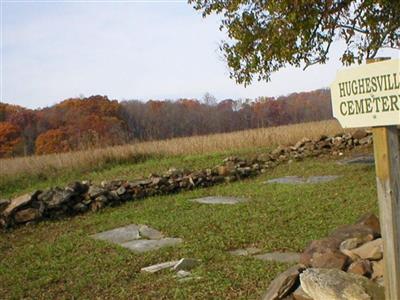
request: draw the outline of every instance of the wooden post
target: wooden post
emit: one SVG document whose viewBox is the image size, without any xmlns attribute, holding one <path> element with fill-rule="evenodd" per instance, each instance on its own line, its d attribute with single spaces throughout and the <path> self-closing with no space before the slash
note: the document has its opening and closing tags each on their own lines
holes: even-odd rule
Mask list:
<svg viewBox="0 0 400 300">
<path fill-rule="evenodd" d="M 385 270 L 384 275 L 385 297 L 388 300 L 400 300 L 400 157 L 399 138 L 397 126 L 385 126 L 381 127 L 372 127 L 373 136 L 376 176 L 378 197 L 380 222 L 384 251 L 384 264 Z M 371 63 L 384 59 L 370 60 L 366 63 Z"/>
</svg>

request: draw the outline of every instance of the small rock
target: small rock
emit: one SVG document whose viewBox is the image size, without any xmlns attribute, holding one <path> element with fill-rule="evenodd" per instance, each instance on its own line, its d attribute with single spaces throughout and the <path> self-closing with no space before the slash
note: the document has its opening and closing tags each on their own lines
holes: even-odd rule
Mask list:
<svg viewBox="0 0 400 300">
<path fill-rule="evenodd" d="M 3 212 L 4 217 L 5 216 L 8 216 L 12 214 L 13 212 L 19 208 L 24 206 L 27 205 L 32 202 L 34 197 L 33 197 L 36 193 L 32 194 L 25 194 L 16 198 L 14 198 L 11 202 L 6 208 Z"/>
<path fill-rule="evenodd" d="M 360 140 L 361 139 L 367 137 L 368 133 L 365 130 L 359 129 L 355 131 L 352 135 L 353 138 L 356 139 Z"/>
<path fill-rule="evenodd" d="M 103 188 L 95 185 L 91 185 L 87 193 L 88 193 L 89 197 L 94 198 L 96 198 L 106 193 L 106 190 Z"/>
<path fill-rule="evenodd" d="M 7 199 L 0 199 L 0 214 L 4 211 L 7 206 L 11 203 L 11 201 Z"/>
<path fill-rule="evenodd" d="M 378 261 L 373 261 L 372 264 L 372 270 L 373 270 L 372 274 L 371 279 L 375 280 L 381 277 L 383 277 L 384 273 L 384 261 L 383 259 Z"/>
<path fill-rule="evenodd" d="M 340 250 L 351 250 L 358 247 L 359 246 L 365 242 L 367 242 L 360 238 L 356 237 L 357 238 L 352 238 L 344 240 L 340 245 Z"/>
<path fill-rule="evenodd" d="M 370 261 L 369 260 L 365 260 L 361 259 L 354 262 L 349 266 L 348 271 L 350 273 L 358 274 L 359 275 L 369 277 L 372 273 L 372 265 Z"/>
<path fill-rule="evenodd" d="M 78 203 L 73 206 L 73 210 L 77 212 L 84 212 L 88 210 L 88 208 L 85 204 L 81 203 Z"/>
<path fill-rule="evenodd" d="M 125 187 L 122 186 L 120 187 L 116 190 L 117 195 L 120 196 L 126 193 L 126 191 Z"/>
<path fill-rule="evenodd" d="M 305 269 L 304 265 L 299 264 L 290 268 L 276 277 L 271 283 L 268 288 L 267 292 L 265 294 L 262 299 L 265 300 L 279 300 L 283 298 L 289 294 L 293 289 L 297 288 L 298 283 L 299 279 L 299 274 Z"/>
<path fill-rule="evenodd" d="M 148 273 L 155 273 L 162 270 L 166 269 L 170 269 L 176 265 L 178 261 L 168 261 L 170 262 L 166 262 L 142 268 L 141 271 L 141 272 Z"/>
<path fill-rule="evenodd" d="M 179 278 L 183 278 L 187 277 L 191 275 L 191 272 L 189 272 L 184 270 L 180 270 L 177 272 L 177 276 L 175 277 Z"/>
<path fill-rule="evenodd" d="M 343 300 L 347 299 L 356 300 L 384 300 L 384 289 L 377 284 L 362 276 L 346 272 L 336 269 L 306 269 L 300 276 L 301 285 L 305 292 L 314 300 Z"/>
<path fill-rule="evenodd" d="M 15 218 L 16 223 L 24 223 L 38 219 L 41 217 L 41 213 L 39 209 L 31 208 L 26 208 L 15 213 L 14 220 Z"/>
<path fill-rule="evenodd" d="M 351 250 L 352 253 L 355 254 L 361 258 L 365 259 L 374 260 L 380 260 L 383 256 L 383 242 L 381 238 L 374 240 L 366 243 L 359 247 Z"/>
<path fill-rule="evenodd" d="M 181 258 L 183 259 L 179 260 L 173 268 L 175 270 L 183 270 L 187 271 L 192 269 L 200 264 L 200 260 L 187 258 Z"/>
</svg>

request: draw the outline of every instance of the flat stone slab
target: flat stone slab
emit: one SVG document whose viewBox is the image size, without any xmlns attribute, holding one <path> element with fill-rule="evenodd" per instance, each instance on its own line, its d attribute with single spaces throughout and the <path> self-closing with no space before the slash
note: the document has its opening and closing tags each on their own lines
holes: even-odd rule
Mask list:
<svg viewBox="0 0 400 300">
<path fill-rule="evenodd" d="M 156 250 L 165 247 L 174 246 L 178 244 L 182 243 L 183 240 L 179 238 L 162 238 L 164 239 L 154 240 L 134 240 L 124 243 L 120 244 L 121 246 L 131 250 L 135 252 L 141 253 L 153 250 Z"/>
<path fill-rule="evenodd" d="M 359 164 L 374 165 L 375 163 L 373 155 L 364 155 L 360 156 L 349 158 L 344 159 L 337 162 L 337 163 L 342 165 L 355 164 Z"/>
<path fill-rule="evenodd" d="M 205 204 L 235 204 L 248 201 L 247 199 L 243 198 L 232 197 L 224 196 L 208 196 L 210 197 L 206 197 L 189 200 L 191 201 L 200 203 Z"/>
<path fill-rule="evenodd" d="M 230 254 L 236 256 L 247 256 L 257 254 L 261 252 L 261 249 L 256 248 L 252 247 L 244 249 L 237 249 L 229 251 Z"/>
<path fill-rule="evenodd" d="M 111 230 L 95 234 L 95 235 L 91 236 L 96 239 L 107 241 L 118 244 L 121 244 L 129 241 L 136 240 L 141 238 L 139 231 L 139 226 L 133 224 L 127 226 L 118 228 Z"/>
<path fill-rule="evenodd" d="M 140 225 L 132 224 L 130 225 L 99 233 L 91 236 L 95 239 L 102 240 L 117 244 L 121 246 L 129 249 L 139 253 L 159 249 L 163 247 L 173 246 L 178 244 L 182 242 L 182 239 L 178 238 L 172 238 L 166 237 L 160 232 L 146 225 Z"/>
<path fill-rule="evenodd" d="M 268 253 L 255 255 L 252 257 L 265 261 L 271 261 L 285 263 L 298 263 L 300 259 L 300 255 L 299 253 L 291 252 L 270 252 L 272 253 Z"/>
<path fill-rule="evenodd" d="M 324 176 L 312 176 L 308 177 L 290 176 L 272 179 L 265 182 L 265 183 L 269 183 L 292 184 L 312 184 L 328 182 L 335 180 L 342 176 L 334 175 L 328 175 Z"/>
</svg>

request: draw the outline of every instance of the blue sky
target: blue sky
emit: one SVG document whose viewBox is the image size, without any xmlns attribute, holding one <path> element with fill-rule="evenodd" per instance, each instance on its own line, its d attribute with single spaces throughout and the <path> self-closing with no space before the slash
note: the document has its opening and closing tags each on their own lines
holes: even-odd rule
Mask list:
<svg viewBox="0 0 400 300">
<path fill-rule="evenodd" d="M 200 14 L 184 1 L 165 1 L 117 2 L 5 1 L 1 0 L 2 42 L 1 46 L 2 64 L 1 101 L 33 108 L 48 106 L 67 98 L 82 95 L 89 96 L 95 94 L 107 95 L 112 99 L 124 100 L 129 99 L 153 99 L 200 98 L 208 91 L 219 99 L 232 98 L 254 98 L 260 96 L 275 96 L 326 87 L 333 81 L 337 70 L 342 67 L 337 57 L 343 47 L 338 41 L 333 47 L 330 61 L 325 65 L 314 66 L 305 71 L 289 67 L 273 75 L 271 82 L 257 82 L 246 88 L 229 79 L 228 70 L 218 51 L 218 44 L 226 36 L 218 30 L 220 20 L 215 16 L 203 19 Z M 381 53 L 398 58 L 400 52 L 392 50 Z"/>
</svg>

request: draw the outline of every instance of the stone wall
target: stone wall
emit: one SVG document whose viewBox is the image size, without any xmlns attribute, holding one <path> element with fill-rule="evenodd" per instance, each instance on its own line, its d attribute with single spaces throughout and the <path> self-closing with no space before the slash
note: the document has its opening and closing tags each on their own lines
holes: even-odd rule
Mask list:
<svg viewBox="0 0 400 300">
<path fill-rule="evenodd" d="M 63 188 L 55 187 L 42 191 L 38 190 L 32 193 L 23 195 L 11 200 L 6 199 L 0 200 L 0 227 L 9 228 L 17 225 L 35 222 L 46 219 L 53 219 L 80 214 L 90 211 L 96 211 L 108 206 L 115 206 L 128 201 L 132 201 L 155 195 L 165 195 L 191 189 L 210 186 L 226 182 L 231 182 L 258 175 L 282 163 L 295 160 L 300 160 L 304 158 L 325 155 L 342 155 L 344 151 L 349 151 L 356 147 L 367 147 L 372 144 L 372 137 L 371 133 L 363 130 L 359 130 L 352 134 L 347 133 L 329 137 L 323 136 L 316 140 L 311 140 L 304 138 L 294 145 L 287 147 L 280 147 L 253 160 L 247 160 L 234 157 L 228 157 L 219 165 L 212 168 L 195 171 L 180 170 L 172 168 L 162 175 L 152 174 L 146 179 L 131 181 L 126 180 L 110 181 L 105 181 L 98 185 L 87 181 L 79 182 L 73 182 Z"/>
</svg>

